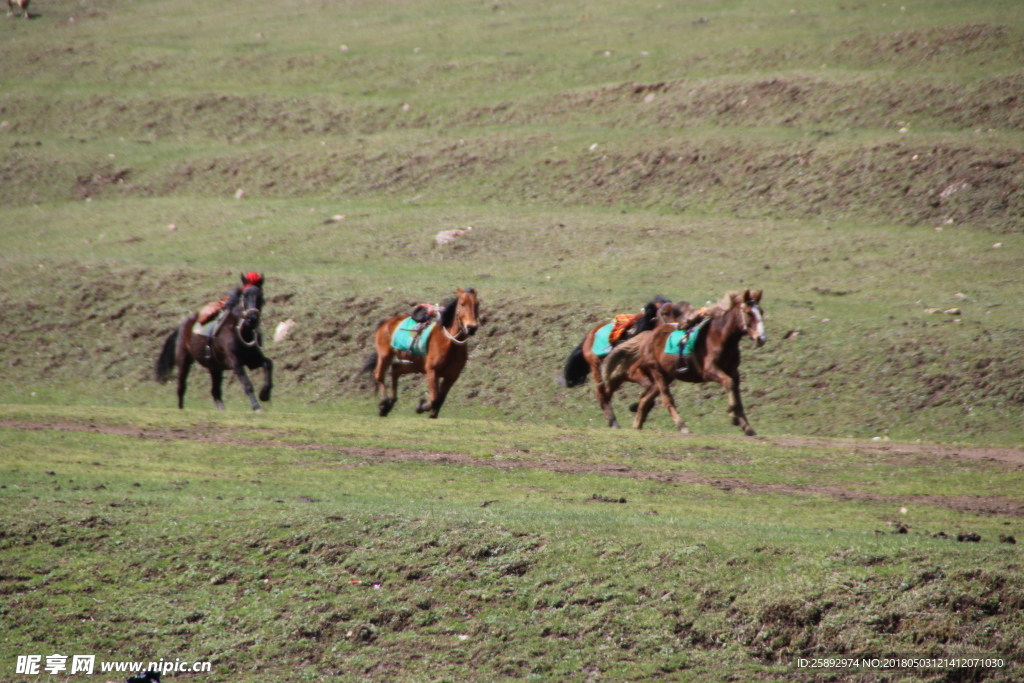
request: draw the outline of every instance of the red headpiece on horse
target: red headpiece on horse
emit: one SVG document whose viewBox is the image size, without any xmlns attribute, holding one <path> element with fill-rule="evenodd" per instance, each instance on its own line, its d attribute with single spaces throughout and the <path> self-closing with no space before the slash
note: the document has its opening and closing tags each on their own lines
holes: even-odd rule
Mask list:
<svg viewBox="0 0 1024 683">
<path fill-rule="evenodd" d="M 257 272 L 249 272 L 242 275 L 243 291 L 251 286 L 262 287 L 264 280 L 263 276 Z"/>
</svg>

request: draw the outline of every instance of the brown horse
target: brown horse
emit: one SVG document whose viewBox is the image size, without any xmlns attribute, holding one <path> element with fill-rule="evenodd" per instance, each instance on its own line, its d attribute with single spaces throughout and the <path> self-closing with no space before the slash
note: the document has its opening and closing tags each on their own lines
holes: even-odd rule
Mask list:
<svg viewBox="0 0 1024 683">
<path fill-rule="evenodd" d="M 638 404 L 633 426 L 640 430 L 652 406 L 656 395 L 660 395 L 676 426 L 683 433 L 690 432 L 676 410 L 668 385 L 674 380 L 696 383 L 715 381 L 721 383 L 728 393 L 728 415 L 749 437 L 756 434 L 746 418 L 740 395 L 740 341 L 747 335 L 760 347 L 766 340 L 761 305 L 762 290 L 728 292 L 720 302 L 706 311 L 708 321 L 698 338 L 691 356 L 682 363 L 678 353 L 665 353 L 667 338 L 679 328 L 677 324 L 663 324 L 635 337 L 612 351 L 605 363 L 602 377 L 610 396 L 627 380 L 636 381 L 646 388 Z"/>
<path fill-rule="evenodd" d="M 416 409 L 417 414 L 429 411 L 429 418 L 436 418 L 450 390 L 465 366 L 468 356 L 467 341 L 478 329 L 479 300 L 474 288 L 463 289 L 458 288 L 455 297 L 444 302 L 436 326 L 427 340 L 425 356 L 391 348 L 394 331 L 409 316 L 397 315 L 381 320 L 377 327 L 375 338 L 375 349 L 362 368 L 361 373 L 373 370 L 380 398 L 379 415 L 385 417 L 397 402 L 398 381 L 401 375 L 412 373 L 425 374 L 430 399 L 422 397 Z M 391 371 L 392 386 L 391 397 L 388 396 L 385 378 L 389 367 Z"/>
<path fill-rule="evenodd" d="M 584 385 L 589 375 L 593 377 L 595 384 L 595 393 L 600 406 L 608 421 L 609 427 L 619 427 L 611 402 L 612 394 L 602 380 L 602 364 L 606 356 L 594 354 L 595 335 L 608 323 L 604 322 L 590 329 L 581 342 L 567 357 L 559 383 L 568 388 Z M 640 333 L 654 328 L 660 320 L 659 315 L 662 310 L 669 312 L 673 310 L 670 300 L 661 296 L 657 296 L 645 306 L 643 310 L 631 325 L 625 329 L 613 345 L 621 344 Z"/>
<path fill-rule="evenodd" d="M 179 408 L 183 408 L 187 377 L 194 361 L 209 369 L 212 382 L 212 396 L 218 410 L 224 410 L 221 389 L 224 369 L 230 369 L 235 373 L 250 400 L 253 410 L 263 412 L 255 395 L 253 386 L 246 373 L 246 367 L 253 369 L 263 367 L 266 381 L 259 394 L 259 401 L 269 401 L 271 395 L 273 362 L 262 353 L 263 336 L 259 328 L 264 297 L 262 291 L 263 277 L 256 273 L 242 274 L 243 287 L 234 289 L 224 304 L 222 315 L 210 330 L 205 330 L 197 322 L 198 314 L 189 315 L 168 337 L 155 367 L 155 379 L 159 382 L 167 381 L 176 364 L 178 373 L 177 390 Z M 204 336 L 203 332 L 210 332 L 212 336 Z"/>
</svg>

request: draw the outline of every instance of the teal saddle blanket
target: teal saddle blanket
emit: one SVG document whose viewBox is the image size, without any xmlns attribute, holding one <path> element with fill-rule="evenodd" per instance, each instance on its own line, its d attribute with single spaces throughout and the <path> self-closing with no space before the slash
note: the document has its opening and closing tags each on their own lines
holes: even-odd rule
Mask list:
<svg viewBox="0 0 1024 683">
<path fill-rule="evenodd" d="M 610 341 L 610 335 L 614 326 L 614 321 L 601 327 L 595 332 L 591 350 L 594 355 L 598 357 L 603 357 L 608 355 L 611 351 L 613 347 Z"/>
<path fill-rule="evenodd" d="M 432 323 L 420 332 L 416 332 L 419 325 L 413 318 L 407 316 L 399 325 L 392 334 L 391 347 L 398 351 L 407 352 L 413 355 L 422 356 L 426 355 L 429 338 L 437 323 Z"/>
<path fill-rule="evenodd" d="M 677 330 L 671 333 L 666 340 L 664 349 L 664 353 L 669 354 L 679 354 L 685 356 L 692 354 L 702 331 L 710 319 L 706 319 L 694 327 L 683 330 Z"/>
</svg>

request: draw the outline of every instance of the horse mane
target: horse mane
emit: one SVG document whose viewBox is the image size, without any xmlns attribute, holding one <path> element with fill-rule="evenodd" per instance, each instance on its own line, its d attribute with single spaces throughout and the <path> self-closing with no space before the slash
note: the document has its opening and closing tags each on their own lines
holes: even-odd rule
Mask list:
<svg viewBox="0 0 1024 683">
<path fill-rule="evenodd" d="M 230 292 L 224 307 L 225 310 L 230 311 L 234 309 L 238 305 L 241 300 L 242 291 L 242 287 L 236 286 Z"/>
<path fill-rule="evenodd" d="M 458 297 L 453 297 L 444 301 L 440 304 L 443 309 L 441 313 L 441 326 L 447 328 L 453 324 L 458 302 Z"/>
<path fill-rule="evenodd" d="M 657 295 L 648 303 L 645 306 L 640 317 L 629 329 L 629 335 L 634 336 L 640 332 L 653 329 L 657 322 L 657 314 L 661 307 L 666 304 L 670 304 L 671 300 L 661 295 Z"/>
<path fill-rule="evenodd" d="M 718 302 L 707 308 L 708 314 L 713 318 L 719 318 L 730 312 L 737 304 L 742 302 L 744 292 L 740 290 L 731 290 L 726 292 Z"/>
</svg>

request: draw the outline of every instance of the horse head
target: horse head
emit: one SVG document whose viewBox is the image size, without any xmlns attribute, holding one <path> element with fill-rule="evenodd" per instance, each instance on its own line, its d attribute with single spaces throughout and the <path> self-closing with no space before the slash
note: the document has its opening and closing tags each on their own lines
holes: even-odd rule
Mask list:
<svg viewBox="0 0 1024 683">
<path fill-rule="evenodd" d="M 256 338 L 255 333 L 260 324 L 261 312 L 264 302 L 262 287 L 264 280 L 263 276 L 254 272 L 242 274 L 243 285 L 239 291 L 237 305 L 240 309 L 238 313 L 239 323 L 238 330 L 243 342 L 247 344 L 255 343 Z M 243 329 L 253 333 L 253 343 L 245 340 L 243 334 Z"/>
<path fill-rule="evenodd" d="M 458 287 L 457 292 L 457 305 L 456 314 L 459 320 L 460 328 L 465 330 L 471 336 L 475 334 L 479 326 L 478 318 L 479 312 L 479 302 L 475 288 L 470 288 L 464 289 Z"/>
<path fill-rule="evenodd" d="M 478 328 L 478 313 L 479 303 L 475 289 L 471 288 L 466 289 L 458 288 L 455 297 L 449 299 L 441 304 L 442 308 L 440 319 L 441 326 L 445 331 L 449 339 L 459 344 L 463 344 L 468 341 L 468 337 L 475 334 Z M 456 327 L 454 333 L 447 330 L 452 327 Z"/>
<path fill-rule="evenodd" d="M 746 289 L 735 296 L 735 303 L 740 307 L 742 331 L 754 341 L 758 347 L 762 346 L 766 340 L 765 326 L 763 320 L 763 312 L 760 305 L 763 290 L 754 290 Z"/>
</svg>

